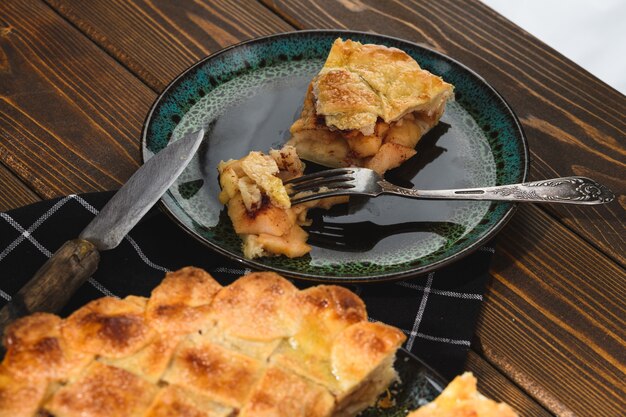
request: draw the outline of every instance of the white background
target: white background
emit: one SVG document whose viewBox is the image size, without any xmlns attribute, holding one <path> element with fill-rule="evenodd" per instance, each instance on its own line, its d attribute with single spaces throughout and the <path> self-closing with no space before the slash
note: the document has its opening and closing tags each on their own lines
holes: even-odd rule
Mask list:
<svg viewBox="0 0 626 417">
<path fill-rule="evenodd" d="M 481 0 L 486 4 L 522 28 L 622 93 L 626 95 L 626 0 Z"/>
</svg>

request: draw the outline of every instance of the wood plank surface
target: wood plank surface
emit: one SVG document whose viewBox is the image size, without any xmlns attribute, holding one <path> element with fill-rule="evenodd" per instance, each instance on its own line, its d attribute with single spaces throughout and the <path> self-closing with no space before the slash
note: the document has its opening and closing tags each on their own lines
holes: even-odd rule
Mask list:
<svg viewBox="0 0 626 417">
<path fill-rule="evenodd" d="M 42 2 L 37 0 L 10 0 L 0 2 L 0 64 L 0 129 L 2 136 L 0 143 L 0 159 L 5 165 L 40 196 L 46 198 L 73 193 L 117 188 L 132 174 L 139 164 L 139 134 L 144 117 L 155 96 L 154 92 Z"/>
<path fill-rule="evenodd" d="M 257 1 L 244 0 L 190 1 L 184 3 L 161 0 L 152 1 L 100 0 L 86 2 L 79 0 L 46 0 L 48 4 L 78 27 L 95 42 L 115 57 L 155 90 L 160 91 L 183 70 L 201 58 L 230 45 L 259 36 L 292 30 L 294 29 Z"/>
<path fill-rule="evenodd" d="M 491 269 L 492 281 L 485 296 L 473 346 L 490 362 L 555 414 L 562 416 L 588 415 L 590 409 L 595 416 L 616 416 L 626 409 L 626 382 L 623 375 L 626 370 L 626 271 L 579 238 L 564 226 L 555 223 L 549 215 L 532 205 L 523 205 L 502 232 Z"/>
<path fill-rule="evenodd" d="M 509 380 L 505 376 L 476 353 L 470 350 L 466 364 L 466 369 L 472 372 L 478 380 L 478 390 L 484 395 L 497 401 L 502 401 L 506 402 L 517 411 L 520 417 L 546 417 L 554 415 L 540 405 Z"/>
<path fill-rule="evenodd" d="M 298 28 L 338 28 L 374 32 L 399 37 L 434 48 L 462 62 L 480 74 L 501 93 L 512 106 L 520 119 L 528 137 L 532 153 L 531 180 L 571 175 L 586 175 L 603 182 L 619 195 L 618 201 L 608 205 L 582 208 L 564 205 L 544 206 L 550 213 L 620 263 L 626 266 L 626 117 L 626 97 L 602 82 L 477 0 L 397 0 L 381 2 L 374 0 L 261 0 L 268 6 Z"/>
<path fill-rule="evenodd" d="M 136 167 L 139 159 L 138 138 L 143 118 L 157 91 L 189 64 L 217 49 L 254 36 L 288 30 L 290 26 L 256 2 L 199 0 L 185 4 L 184 10 L 165 1 L 108 1 L 46 0 L 52 8 L 36 1 L 9 0 L 0 4 L 0 160 L 43 197 L 117 187 Z M 467 367 L 479 376 L 484 393 L 510 402 L 526 415 L 551 415 L 546 409 L 560 415 L 586 415 L 584 404 L 591 404 L 599 415 L 617 415 L 623 405 L 624 388 L 617 377 L 624 372 L 624 303 L 624 271 L 574 234 L 578 233 L 620 263 L 625 259 L 623 218 L 626 199 L 623 195 L 612 207 L 586 210 L 553 207 L 547 212 L 533 207 L 523 207 L 502 235 L 475 343 L 491 365 L 475 354 L 470 354 Z M 522 119 L 533 148 L 533 179 L 573 173 L 595 177 L 623 193 L 624 98 L 483 6 L 471 1 L 466 9 L 449 0 L 433 3 L 387 2 L 384 10 L 374 1 L 345 0 L 338 2 L 278 1 L 266 3 L 298 27 L 347 27 L 390 34 L 433 46 L 475 68 L 504 94 Z M 454 11 L 451 22 L 441 18 L 447 7 Z M 540 400 L 545 410 L 522 392 Z M 475 15 L 482 15 L 486 23 L 477 22 Z M 576 232 L 556 223 L 555 218 Z"/>
<path fill-rule="evenodd" d="M 212 51 L 255 36 L 292 29 L 286 23 L 257 2 L 198 2 L 183 9 L 173 2 L 94 2 L 78 4 L 80 12 L 92 17 L 101 16 L 104 20 L 93 22 L 95 29 L 99 22 L 104 24 L 102 33 L 75 19 L 72 23 L 83 30 L 110 53 L 115 59 L 101 49 L 58 14 L 66 13 L 69 20 L 76 16 L 69 4 L 54 2 L 57 12 L 38 0 L 11 0 L 0 3 L 0 128 L 4 134 L 0 145 L 0 160 L 23 181 L 44 198 L 75 193 L 118 188 L 129 177 L 139 164 L 139 135 L 145 114 L 156 97 L 152 89 L 159 90 L 184 68 Z M 124 66 L 142 76 L 144 83 L 139 80 Z M 110 42 L 103 33 L 113 36 Z"/>
<path fill-rule="evenodd" d="M 40 201 L 40 198 L 17 177 L 4 166 L 0 163 L 0 212 L 2 212 Z"/>
</svg>

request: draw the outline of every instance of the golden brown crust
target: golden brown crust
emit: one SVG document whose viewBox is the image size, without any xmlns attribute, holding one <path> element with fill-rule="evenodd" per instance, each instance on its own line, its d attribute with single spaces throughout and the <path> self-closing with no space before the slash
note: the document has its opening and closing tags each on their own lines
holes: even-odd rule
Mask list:
<svg viewBox="0 0 626 417">
<path fill-rule="evenodd" d="M 329 417 L 334 407 L 334 398 L 326 389 L 293 373 L 274 366 L 270 366 L 256 385 L 248 400 L 238 416 L 240 417 Z"/>
<path fill-rule="evenodd" d="M 316 113 L 325 117 L 326 125 L 341 130 L 361 130 L 365 134 L 372 134 L 376 121 L 380 118 L 388 123 L 398 120 L 406 114 L 416 111 L 429 111 L 452 94 L 452 86 L 436 76 L 420 68 L 416 61 L 404 52 L 398 49 L 379 45 L 363 44 L 349 40 L 336 39 L 332 47 L 324 66 L 314 81 L 314 92 L 316 96 Z"/>
<path fill-rule="evenodd" d="M 314 93 L 316 97 L 316 113 L 325 117 L 325 125 L 341 130 L 361 130 L 365 132 L 372 132 L 377 119 L 383 113 L 382 100 L 361 76 L 347 68 L 330 68 L 324 67 L 314 82 Z"/>
<path fill-rule="evenodd" d="M 234 336 L 251 340 L 264 341 L 287 337 L 294 335 L 298 322 L 295 318 L 291 306 L 298 291 L 296 287 L 284 278 L 274 272 L 255 272 L 244 276 L 220 291 L 217 295 L 212 305 L 212 310 L 218 326 L 225 332 Z"/>
<path fill-rule="evenodd" d="M 78 372 L 93 359 L 93 354 L 85 353 L 70 348 L 62 338 L 60 329 L 62 321 L 58 316 L 46 313 L 37 313 L 17 320 L 7 328 L 4 341 L 7 351 L 3 364 L 11 372 L 18 377 L 32 380 L 41 379 L 65 379 Z"/>
<path fill-rule="evenodd" d="M 387 123 L 380 119 L 375 122 L 373 135 L 366 135 L 356 130 L 342 131 L 329 129 L 315 112 L 313 101 L 313 93 L 309 87 L 300 119 L 295 121 L 290 130 L 292 136 L 287 144 L 296 148 L 299 155 L 304 159 L 329 167 L 337 167 L 360 166 L 372 169 L 381 174 L 390 169 L 397 167 L 416 153 L 414 148 L 423 135 L 437 124 L 445 109 L 445 100 L 429 113 L 414 112 L 407 114 L 397 121 Z"/>
<path fill-rule="evenodd" d="M 149 324 L 153 327 L 165 331 L 175 333 L 189 333 L 197 330 L 207 323 L 211 303 L 215 295 L 221 289 L 221 285 L 215 281 L 211 275 L 200 268 L 187 267 L 174 272 L 167 273 L 165 278 L 160 285 L 153 290 L 146 309 L 146 316 Z"/>
<path fill-rule="evenodd" d="M 129 371 L 155 384 L 164 373 L 177 347 L 184 335 L 175 333 L 165 333 L 159 335 L 152 341 L 138 351 L 129 356 L 118 358 L 99 358 L 101 362 Z"/>
<path fill-rule="evenodd" d="M 323 117 L 318 116 L 315 109 L 315 97 L 313 91 L 313 81 L 311 81 L 308 86 L 305 94 L 303 106 L 299 119 L 294 122 L 290 128 L 290 132 L 293 133 L 306 130 L 313 130 L 317 129 L 324 130 L 328 130 L 328 128 L 324 122 Z"/>
<path fill-rule="evenodd" d="M 403 51 L 378 45 L 365 45 L 349 40 L 336 39 L 323 68 L 310 84 L 305 96 L 303 109 L 299 119 L 294 122 L 290 130 L 292 136 L 286 145 L 294 146 L 301 158 L 329 167 L 357 166 L 370 168 L 381 174 L 400 165 L 415 154 L 414 148 L 421 137 L 437 124 L 445 108 L 446 101 L 452 98 L 453 87 L 439 77 L 421 69 L 417 63 Z"/>
<path fill-rule="evenodd" d="M 154 330 L 148 326 L 144 317 L 144 308 L 136 301 L 140 299 L 121 300 L 110 297 L 105 297 L 93 301 L 78 310 L 68 317 L 62 325 L 62 333 L 64 338 L 73 349 L 85 352 L 113 358 L 127 356 L 139 350 L 151 341 L 155 336 Z"/>
<path fill-rule="evenodd" d="M 361 382 L 388 357 L 394 354 L 407 337 L 398 329 L 381 323 L 361 322 L 349 327 L 339 334 L 334 341 L 331 354 L 331 362 L 334 373 L 343 389 L 347 390 Z"/>
<path fill-rule="evenodd" d="M 81 377 L 72 383 L 59 389 L 44 407 L 56 417 L 111 417 L 115 416 L 138 417 L 143 416 L 150 404 L 158 389 L 154 385 L 131 373 L 124 370 L 102 364 L 98 362 L 93 362 Z"/>
<path fill-rule="evenodd" d="M 169 385 L 159 391 L 151 407 L 144 417 L 227 417 L 231 415 L 232 409 L 228 407 L 221 406 L 211 401 L 207 398 L 201 395 L 177 386 Z"/>
<path fill-rule="evenodd" d="M 301 311 L 302 317 L 298 332 L 287 341 L 282 344 L 275 354 L 270 358 L 271 362 L 291 370 L 321 384 L 336 394 L 340 388 L 332 369 L 331 354 L 336 337 L 347 328 L 354 324 L 367 320 L 367 313 L 363 301 L 353 293 L 343 287 L 328 285 L 321 285 L 298 292 L 296 307 Z"/>
<path fill-rule="evenodd" d="M 88 304 L 64 320 L 49 314 L 36 314 L 17 322 L 9 328 L 5 340 L 9 352 L 0 366 L 0 417 L 5 409 L 18 417 L 50 413 L 56 417 L 143 416 L 150 417 L 181 416 L 198 417 L 267 416 L 322 417 L 338 411 L 343 416 L 353 415 L 373 401 L 395 376 L 391 363 L 400 340 L 397 331 L 380 324 L 368 323 L 365 306 L 360 298 L 345 288 L 337 286 L 319 286 L 300 291 L 278 274 L 267 272 L 252 273 L 223 288 L 204 272 L 192 267 L 169 274 L 153 292 L 152 299 L 130 296 L 122 300 L 106 297 Z M 180 333 L 175 326 L 185 326 L 185 317 L 195 324 Z M 72 349 L 83 349 L 79 355 Z"/>
<path fill-rule="evenodd" d="M 298 348 L 298 355 L 302 354 L 313 355 L 321 358 L 325 361 L 329 359 L 333 343 L 337 335 L 352 324 L 367 320 L 367 313 L 363 301 L 352 292 L 340 286 L 322 285 L 303 290 L 298 294 L 297 303 L 303 314 L 298 332 L 292 338 L 293 342 Z"/>
<path fill-rule="evenodd" d="M 39 408 L 39 404 L 42 400 L 46 392 L 47 382 L 45 379 L 27 380 L 18 379 L 6 368 L 0 365 L 0 417 L 33 417 Z"/>
<path fill-rule="evenodd" d="M 477 390 L 477 383 L 476 379 L 469 371 L 461 375 L 456 377 L 442 392 L 434 401 L 421 407 L 407 416 L 408 417 L 517 417 L 517 415 L 511 407 L 504 403 L 498 403 L 481 395 Z"/>
<path fill-rule="evenodd" d="M 348 325 L 362 321 L 367 320 L 367 312 L 364 302 L 355 294 L 344 287 L 331 285 L 319 285 L 301 291 L 298 295 L 298 301 L 306 315 L 310 315 L 317 316 L 320 321 L 324 321 L 327 326 L 332 329 L 337 328 L 341 330 Z"/>
<path fill-rule="evenodd" d="M 212 400 L 233 407 L 241 407 L 257 379 L 262 368 L 260 362 L 244 355 L 230 351 L 218 345 L 204 341 L 195 336 L 193 336 L 180 346 L 169 369 L 164 376 L 163 379 L 171 383 L 179 385 L 207 396 Z"/>
<path fill-rule="evenodd" d="M 332 350 L 332 343 L 326 338 L 322 336 L 318 337 L 312 333 L 306 333 L 307 336 L 303 337 L 299 335 L 281 343 L 279 347 L 270 357 L 270 363 L 289 370 L 323 386 L 334 394 L 340 390 L 336 379 L 332 372 L 329 356 L 323 352 L 317 352 L 313 350 L 316 345 L 326 351 Z"/>
<path fill-rule="evenodd" d="M 221 330 L 221 328 L 215 327 L 204 329 L 198 337 L 208 342 L 220 345 L 228 350 L 242 354 L 258 360 L 265 363 L 270 355 L 275 351 L 280 344 L 282 339 L 276 339 L 264 341 L 252 340 L 231 335 Z"/>
</svg>

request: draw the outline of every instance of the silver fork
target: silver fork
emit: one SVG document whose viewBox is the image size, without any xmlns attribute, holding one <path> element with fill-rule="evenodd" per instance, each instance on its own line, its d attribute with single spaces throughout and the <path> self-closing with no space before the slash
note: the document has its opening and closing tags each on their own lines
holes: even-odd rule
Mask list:
<svg viewBox="0 0 626 417">
<path fill-rule="evenodd" d="M 615 196 L 611 190 L 591 179 L 577 176 L 557 178 L 532 182 L 480 188 L 437 190 L 420 190 L 401 187 L 387 181 L 374 171 L 364 168 L 337 168 L 323 171 L 295 178 L 285 182 L 292 205 L 312 200 L 341 195 L 364 195 L 375 197 L 384 194 L 391 194 L 409 198 L 426 199 L 479 200 L 525 202 L 543 202 L 593 205 L 607 203 L 613 200 Z"/>
</svg>

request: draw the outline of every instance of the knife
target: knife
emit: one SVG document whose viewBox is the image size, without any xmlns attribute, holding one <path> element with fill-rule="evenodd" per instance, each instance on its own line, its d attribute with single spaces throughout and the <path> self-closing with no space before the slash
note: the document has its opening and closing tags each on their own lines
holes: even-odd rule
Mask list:
<svg viewBox="0 0 626 417">
<path fill-rule="evenodd" d="M 168 189 L 185 168 L 201 144 L 204 133 L 204 129 L 184 135 L 180 140 L 173 142 L 142 165 L 108 202 L 94 219 L 86 226 L 77 239 L 68 241 L 38 270 L 30 281 L 13 296 L 11 301 L 0 310 L 0 335 L 4 334 L 5 327 L 14 320 L 22 316 L 41 311 L 54 313 L 59 311 L 74 293 L 96 270 L 100 259 L 99 252 L 116 248 L 127 234 Z"/>
</svg>

